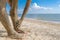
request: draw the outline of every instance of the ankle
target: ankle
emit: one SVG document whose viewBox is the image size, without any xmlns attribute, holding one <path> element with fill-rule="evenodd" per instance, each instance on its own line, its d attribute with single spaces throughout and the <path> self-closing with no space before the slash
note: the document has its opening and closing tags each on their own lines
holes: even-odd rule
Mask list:
<svg viewBox="0 0 60 40">
<path fill-rule="evenodd" d="M 25 33 L 25 32 L 17 28 L 15 28 L 15 31 L 19 33 Z"/>
</svg>

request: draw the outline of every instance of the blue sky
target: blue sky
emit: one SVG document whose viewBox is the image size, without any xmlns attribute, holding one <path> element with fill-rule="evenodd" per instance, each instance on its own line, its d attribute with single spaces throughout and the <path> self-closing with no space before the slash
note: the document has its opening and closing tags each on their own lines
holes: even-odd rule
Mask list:
<svg viewBox="0 0 60 40">
<path fill-rule="evenodd" d="M 56 14 L 56 13 L 60 14 L 60 0 L 32 0 L 30 7 L 28 11 L 28 14 L 47 14 L 45 13 L 50 14 L 51 13 L 52 14 Z M 27 0 L 18 0 L 18 6 L 17 13 L 20 14 L 23 12 L 25 5 Z M 7 3 L 6 10 L 7 8 L 7 12 L 9 12 L 10 8 L 8 4 Z"/>
</svg>

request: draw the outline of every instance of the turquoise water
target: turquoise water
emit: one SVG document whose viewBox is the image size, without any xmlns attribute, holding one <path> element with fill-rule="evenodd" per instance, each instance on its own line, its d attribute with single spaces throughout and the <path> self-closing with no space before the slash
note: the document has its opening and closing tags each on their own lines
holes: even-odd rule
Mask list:
<svg viewBox="0 0 60 40">
<path fill-rule="evenodd" d="M 60 14 L 28 14 L 24 17 L 29 18 L 31 18 L 41 20 L 52 21 L 56 21 L 60 22 Z M 20 17 L 21 15 L 22 14 L 17 15 Z"/>
</svg>

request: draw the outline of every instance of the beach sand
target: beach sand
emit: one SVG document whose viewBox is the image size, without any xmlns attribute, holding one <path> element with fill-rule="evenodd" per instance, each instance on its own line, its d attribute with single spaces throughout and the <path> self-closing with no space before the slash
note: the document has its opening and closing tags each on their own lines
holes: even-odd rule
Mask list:
<svg viewBox="0 0 60 40">
<path fill-rule="evenodd" d="M 27 33 L 23 36 L 22 40 L 56 40 L 60 40 L 60 24 L 58 23 L 59 24 L 47 21 L 43 21 L 39 20 L 31 19 L 26 18 L 26 20 L 25 18 L 20 28 L 22 30 Z M 0 21 L 0 36 L 4 35 L 3 36 L 5 37 L 0 37 L 0 40 L 20 40 L 22 39 L 12 39 L 8 37 L 6 37 L 7 33 L 5 29 L 1 23 Z"/>
</svg>

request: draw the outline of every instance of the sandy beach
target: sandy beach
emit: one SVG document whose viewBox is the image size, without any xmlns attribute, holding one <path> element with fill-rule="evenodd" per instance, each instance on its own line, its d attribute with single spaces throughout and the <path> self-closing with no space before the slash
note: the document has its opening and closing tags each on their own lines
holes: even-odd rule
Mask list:
<svg viewBox="0 0 60 40">
<path fill-rule="evenodd" d="M 26 18 L 26 20 L 25 18 L 20 28 L 22 30 L 27 33 L 24 35 L 22 40 L 60 40 L 60 24 L 58 23 L 57 23 L 46 21 L 39 20 L 31 19 Z M 7 33 L 5 29 L 1 23 L 0 21 L 0 36 L 2 36 L 3 34 L 4 37 L 0 37 L 0 40 L 21 40 L 19 39 L 12 39 L 8 37 L 6 37 L 4 36 L 7 36 Z"/>
</svg>

